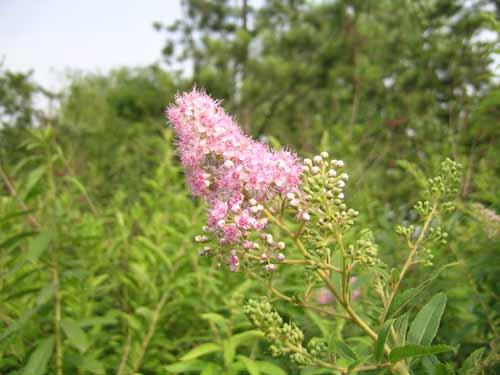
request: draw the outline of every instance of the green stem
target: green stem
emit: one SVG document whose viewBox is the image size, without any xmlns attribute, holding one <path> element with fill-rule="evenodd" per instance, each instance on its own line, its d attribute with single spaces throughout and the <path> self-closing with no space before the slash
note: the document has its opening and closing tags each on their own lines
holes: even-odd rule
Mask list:
<svg viewBox="0 0 500 375">
<path fill-rule="evenodd" d="M 55 341 L 56 347 L 56 371 L 57 375 L 63 375 L 63 352 L 62 348 L 61 327 L 61 302 L 62 298 L 61 294 L 60 285 L 59 271 L 56 264 L 53 269 L 53 281 L 55 285 L 55 295 L 54 318 Z"/>
<path fill-rule="evenodd" d="M 410 241 L 408 244 L 410 249 L 410 252 L 405 262 L 397 280 L 388 297 L 387 302 L 384 309 L 383 317 L 382 321 L 385 321 L 388 313 L 389 308 L 399 288 L 402 281 L 410 267 L 413 263 L 413 259 L 419 249 L 420 246 L 425 237 L 428 228 L 436 212 L 437 206 L 437 199 L 432 207 L 431 211 L 425 221 L 422 229 L 417 239 L 413 245 Z"/>
</svg>

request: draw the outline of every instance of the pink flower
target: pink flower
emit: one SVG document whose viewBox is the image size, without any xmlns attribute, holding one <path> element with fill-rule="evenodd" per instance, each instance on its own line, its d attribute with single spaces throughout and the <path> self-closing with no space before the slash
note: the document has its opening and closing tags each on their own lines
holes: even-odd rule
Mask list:
<svg viewBox="0 0 500 375">
<path fill-rule="evenodd" d="M 334 296 L 330 290 L 324 287 L 319 289 L 317 297 L 317 303 L 321 305 L 326 305 L 331 303 L 335 300 Z"/>
<path fill-rule="evenodd" d="M 228 258 L 228 264 L 231 272 L 235 272 L 238 271 L 239 267 L 239 259 L 237 255 L 236 254 L 236 250 L 232 250 L 231 253 L 231 254 Z"/>
<path fill-rule="evenodd" d="M 176 103 L 167 109 L 166 114 L 172 126 L 177 139 L 180 158 L 185 170 L 190 190 L 194 196 L 200 196 L 209 204 L 208 229 L 215 234 L 223 245 L 241 240 L 241 230 L 246 238 L 250 230 L 260 231 L 266 227 L 267 221 L 262 216 L 262 206 L 253 207 L 256 200 L 265 204 L 276 196 L 298 192 L 302 167 L 297 157 L 288 151 L 271 151 L 267 145 L 255 141 L 245 135 L 233 119 L 225 113 L 220 104 L 201 91 L 195 90 L 176 97 Z"/>
</svg>

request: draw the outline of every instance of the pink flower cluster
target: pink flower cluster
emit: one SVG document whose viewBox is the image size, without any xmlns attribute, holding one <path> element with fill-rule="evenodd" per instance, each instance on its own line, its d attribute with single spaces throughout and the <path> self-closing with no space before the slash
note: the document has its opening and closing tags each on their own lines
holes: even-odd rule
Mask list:
<svg viewBox="0 0 500 375">
<path fill-rule="evenodd" d="M 297 191 L 303 167 L 296 156 L 286 151 L 274 152 L 266 145 L 253 140 L 245 135 L 232 118 L 226 114 L 220 105 L 206 94 L 195 89 L 191 92 L 178 96 L 174 105 L 168 108 L 166 113 L 177 137 L 181 161 L 186 171 L 189 186 L 193 195 L 202 197 L 209 205 L 208 224 L 208 231 L 215 233 L 221 244 L 246 249 L 256 245 L 249 240 L 250 231 L 261 231 L 268 223 L 262 213 L 264 204 L 278 194 L 286 195 Z M 231 269 L 236 270 L 239 265 L 238 253 L 232 249 L 228 261 Z"/>
</svg>

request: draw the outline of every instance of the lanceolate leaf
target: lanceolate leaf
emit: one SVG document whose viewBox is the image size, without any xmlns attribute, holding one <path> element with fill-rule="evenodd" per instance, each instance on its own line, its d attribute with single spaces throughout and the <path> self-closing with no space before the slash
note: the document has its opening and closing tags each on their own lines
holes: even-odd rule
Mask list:
<svg viewBox="0 0 500 375">
<path fill-rule="evenodd" d="M 397 347 L 393 348 L 390 354 L 389 359 L 393 363 L 409 358 L 441 353 L 452 351 L 454 350 L 453 347 L 445 345 L 428 346 L 418 345 L 405 345 L 407 346 Z"/>
<path fill-rule="evenodd" d="M 82 353 L 86 351 L 90 345 L 86 334 L 80 327 L 77 322 L 71 319 L 62 319 L 61 324 L 62 328 L 68 338 L 69 342 Z"/>
<path fill-rule="evenodd" d="M 341 341 L 337 340 L 335 340 L 335 351 L 339 354 L 345 357 L 349 358 L 353 360 L 357 360 L 358 358 L 355 352 L 347 345 Z"/>
<path fill-rule="evenodd" d="M 257 364 L 261 373 L 269 375 L 287 375 L 286 372 L 276 365 L 270 362 L 262 361 L 257 361 Z"/>
<path fill-rule="evenodd" d="M 47 365 L 53 353 L 54 346 L 55 340 L 54 336 L 50 336 L 40 341 L 35 350 L 31 355 L 26 366 L 23 369 L 21 373 L 23 375 L 36 375 L 45 374 Z"/>
<path fill-rule="evenodd" d="M 180 360 L 185 361 L 197 358 L 217 351 L 221 351 L 221 350 L 220 346 L 214 343 L 205 343 L 194 348 L 183 356 Z"/>
<path fill-rule="evenodd" d="M 457 265 L 459 263 L 455 262 L 454 263 L 450 263 L 443 266 L 434 272 L 431 277 L 424 281 L 417 287 L 408 289 L 396 295 L 394 299 L 389 308 L 387 316 L 390 317 L 394 317 L 398 315 L 405 307 L 413 302 L 427 287 L 446 269 Z"/>
<path fill-rule="evenodd" d="M 408 336 L 408 342 L 414 344 L 430 345 L 432 342 L 437 332 L 440 322 L 443 313 L 446 305 L 447 298 L 444 293 L 440 293 L 431 298 L 431 299 L 419 312 L 411 324 Z"/>
<path fill-rule="evenodd" d="M 239 354 L 238 358 L 244 365 L 250 375 L 260 375 L 260 373 L 259 368 L 257 364 L 253 359 L 240 355 Z"/>
<path fill-rule="evenodd" d="M 378 334 L 378 337 L 375 346 L 375 351 L 374 356 L 376 361 L 381 361 L 383 355 L 384 349 L 385 344 L 390 331 L 390 329 L 394 321 L 394 319 L 390 319 L 383 324 Z"/>
</svg>

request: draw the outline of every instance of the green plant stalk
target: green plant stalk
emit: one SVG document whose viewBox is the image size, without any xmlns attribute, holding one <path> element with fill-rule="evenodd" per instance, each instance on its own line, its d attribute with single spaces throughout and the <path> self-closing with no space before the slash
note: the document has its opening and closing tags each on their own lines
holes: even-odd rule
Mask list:
<svg viewBox="0 0 500 375">
<path fill-rule="evenodd" d="M 437 199 L 433 205 L 431 211 L 427 217 L 425 221 L 422 229 L 417 239 L 413 245 L 410 241 L 408 244 L 410 248 L 410 252 L 405 262 L 397 280 L 389 295 L 389 296 L 385 305 L 382 322 L 386 320 L 386 319 L 389 308 L 399 288 L 402 281 L 410 267 L 413 263 L 413 259 L 417 252 L 424 238 L 430 224 L 436 212 L 438 201 Z"/>
<path fill-rule="evenodd" d="M 60 284 L 59 268 L 57 256 L 53 251 L 52 255 L 53 261 L 53 280 L 56 289 L 55 292 L 54 321 L 55 342 L 56 350 L 56 371 L 57 375 L 63 375 L 63 349 L 61 333 L 61 315 L 62 296 Z M 54 209 L 56 198 L 56 187 L 54 177 L 53 159 L 51 153 L 51 144 L 49 139 L 48 142 L 45 146 L 47 165 L 47 172 L 49 191 L 49 198 L 52 204 L 51 209 L 51 223 L 55 233 L 56 227 Z"/>
<path fill-rule="evenodd" d="M 55 285 L 55 296 L 54 319 L 55 338 L 56 344 L 56 371 L 57 375 L 63 375 L 63 353 L 62 349 L 61 326 L 61 304 L 62 298 L 61 294 L 60 285 L 59 272 L 57 264 L 53 268 L 53 281 Z"/>
<path fill-rule="evenodd" d="M 128 328 L 127 331 L 127 336 L 122 356 L 120 362 L 119 366 L 116 373 L 117 375 L 121 375 L 124 373 L 125 367 L 128 361 L 128 358 L 131 346 L 132 338 L 132 332 L 130 328 Z"/>
<path fill-rule="evenodd" d="M 153 318 L 146 335 L 142 343 L 140 348 L 139 355 L 136 360 L 133 366 L 133 373 L 137 373 L 141 365 L 147 349 L 152 338 L 156 330 L 157 325 L 161 315 L 161 311 L 168 298 L 170 294 L 170 289 L 169 291 L 164 292 L 160 300 L 156 306 Z"/>
<path fill-rule="evenodd" d="M 328 273 L 320 269 L 315 271 L 335 297 L 350 317 L 352 321 L 358 325 L 373 341 L 377 340 L 378 336 L 374 330 L 356 313 L 350 304 L 349 299 L 345 299 L 341 297 L 329 278 Z M 277 218 L 266 208 L 264 208 L 264 212 L 268 218 L 287 234 L 290 236 L 296 246 L 306 259 L 311 259 L 311 256 L 300 239 L 294 236 L 292 232 Z M 395 366 L 401 374 L 405 375 L 409 374 L 408 370 L 405 365 L 401 363 L 397 363 Z M 388 356 L 391 350 L 387 343 L 384 347 L 384 351 Z M 343 249 L 343 243 L 338 245 Z M 344 272 L 346 269 L 346 265 L 344 265 Z M 343 278 L 345 279 L 346 275 L 344 273 Z M 345 250 L 344 248 L 343 258 L 344 256 Z"/>
</svg>

